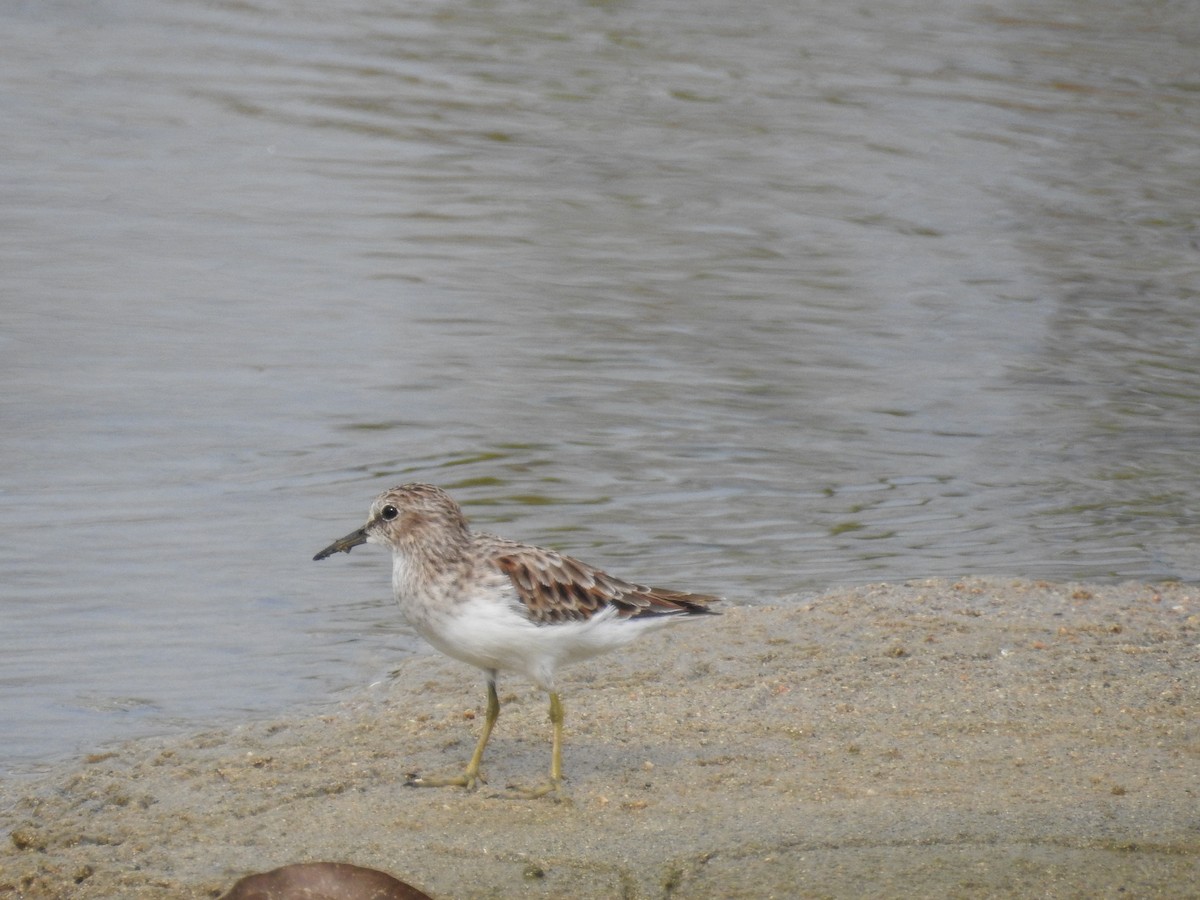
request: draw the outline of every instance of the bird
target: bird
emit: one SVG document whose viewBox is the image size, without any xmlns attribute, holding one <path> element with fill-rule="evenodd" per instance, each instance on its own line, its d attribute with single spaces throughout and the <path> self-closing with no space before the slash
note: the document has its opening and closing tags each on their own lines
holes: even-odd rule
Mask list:
<svg viewBox="0 0 1200 900">
<path fill-rule="evenodd" d="M 647 632 L 678 621 L 717 613 L 708 607 L 722 597 L 649 587 L 625 581 L 559 552 L 473 530 L 458 503 L 445 490 L 431 484 L 406 483 L 384 491 L 373 500 L 366 523 L 315 554 L 314 562 L 370 542 L 390 549 L 393 561 L 392 582 L 395 599 L 409 625 L 439 652 L 482 670 L 486 681 L 486 716 L 474 752 L 461 775 L 441 777 L 409 777 L 413 786 L 456 786 L 474 790 L 481 786 L 483 755 L 501 710 L 496 687 L 500 672 L 521 674 L 548 695 L 552 734 L 550 776 L 544 784 L 519 792 L 517 796 L 566 799 L 563 787 L 562 747 L 565 712 L 555 681 L 557 668 L 618 649 Z"/>
</svg>

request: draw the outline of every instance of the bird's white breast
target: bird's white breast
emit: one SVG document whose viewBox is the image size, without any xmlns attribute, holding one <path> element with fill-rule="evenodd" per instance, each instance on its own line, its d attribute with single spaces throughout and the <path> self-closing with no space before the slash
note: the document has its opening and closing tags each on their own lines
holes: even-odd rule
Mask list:
<svg viewBox="0 0 1200 900">
<path fill-rule="evenodd" d="M 615 609 L 602 612 L 588 620 L 538 625 L 528 619 L 512 587 L 488 591 L 414 618 L 403 603 L 411 625 L 436 648 L 447 655 L 482 669 L 515 672 L 524 675 L 544 690 L 553 690 L 555 670 L 560 666 L 580 661 L 624 646 L 646 631 L 668 623 L 672 617 L 658 617 L 650 619 L 621 619 Z"/>
</svg>

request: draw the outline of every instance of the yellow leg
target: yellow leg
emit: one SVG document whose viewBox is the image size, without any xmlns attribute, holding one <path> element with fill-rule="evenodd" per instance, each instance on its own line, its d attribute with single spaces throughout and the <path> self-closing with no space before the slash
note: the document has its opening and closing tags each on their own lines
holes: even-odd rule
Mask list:
<svg viewBox="0 0 1200 900">
<path fill-rule="evenodd" d="M 494 679 L 489 679 L 487 685 L 487 705 L 484 726 L 475 750 L 464 774 L 467 788 L 475 788 L 481 781 L 479 774 L 485 749 L 499 715 L 500 707 Z"/>
<path fill-rule="evenodd" d="M 457 786 L 474 789 L 484 782 L 480 774 L 483 755 L 494 726 L 499 716 L 500 708 L 494 676 L 487 679 L 487 705 L 484 726 L 475 750 L 463 774 L 457 776 L 441 777 L 424 777 L 413 775 L 408 776 L 408 784 L 415 786 L 435 787 L 446 786 Z"/>
<path fill-rule="evenodd" d="M 552 790 L 557 791 L 561 788 L 562 778 L 562 742 L 564 719 L 565 719 L 563 707 L 559 695 L 555 692 L 549 692 L 550 702 L 549 717 L 553 726 L 552 753 L 550 783 Z"/>
<path fill-rule="evenodd" d="M 550 774 L 549 780 L 540 786 L 526 789 L 510 787 L 510 792 L 507 796 L 518 799 L 531 799 L 549 796 L 560 802 L 567 800 L 562 790 L 562 750 L 563 728 L 565 716 L 561 700 L 557 692 L 549 691 L 550 700 L 549 717 L 553 727 L 552 752 Z"/>
</svg>

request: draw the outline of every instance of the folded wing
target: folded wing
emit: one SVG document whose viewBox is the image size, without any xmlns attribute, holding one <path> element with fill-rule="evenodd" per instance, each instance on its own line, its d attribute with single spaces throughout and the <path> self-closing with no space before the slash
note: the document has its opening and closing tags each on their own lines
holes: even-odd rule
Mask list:
<svg viewBox="0 0 1200 900">
<path fill-rule="evenodd" d="M 540 624 L 585 620 L 611 607 L 623 618 L 715 614 L 707 605 L 721 599 L 713 596 L 643 586 L 624 581 L 576 559 L 536 547 L 493 539 L 492 559 L 498 569 L 510 578 L 531 619 Z"/>
</svg>

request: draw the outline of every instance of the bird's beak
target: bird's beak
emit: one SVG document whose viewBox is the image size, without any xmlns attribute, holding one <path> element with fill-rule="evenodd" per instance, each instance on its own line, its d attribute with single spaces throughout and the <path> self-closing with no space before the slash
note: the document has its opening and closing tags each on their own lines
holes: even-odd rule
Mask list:
<svg viewBox="0 0 1200 900">
<path fill-rule="evenodd" d="M 318 553 L 313 557 L 314 561 L 322 560 L 338 552 L 344 552 L 349 553 L 353 547 L 366 543 L 368 539 L 367 526 L 363 527 L 339 539 Z"/>
</svg>

